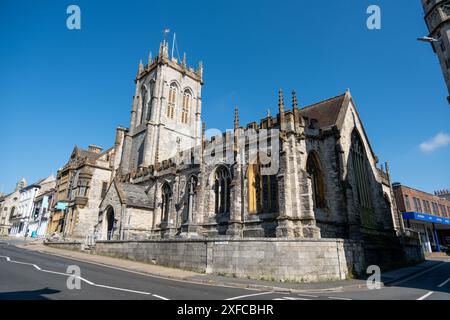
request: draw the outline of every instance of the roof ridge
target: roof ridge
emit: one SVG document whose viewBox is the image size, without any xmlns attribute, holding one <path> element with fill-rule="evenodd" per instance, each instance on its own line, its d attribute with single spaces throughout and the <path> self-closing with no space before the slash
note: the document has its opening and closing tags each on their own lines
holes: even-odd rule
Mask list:
<svg viewBox="0 0 450 320">
<path fill-rule="evenodd" d="M 335 99 L 343 97 L 345 97 L 346 93 L 344 93 L 333 97 L 331 97 L 327 99 L 319 101 L 310 105 L 308 105 L 300 109 L 299 110 L 299 111 L 311 108 L 318 105 L 322 103 L 328 102 Z"/>
</svg>

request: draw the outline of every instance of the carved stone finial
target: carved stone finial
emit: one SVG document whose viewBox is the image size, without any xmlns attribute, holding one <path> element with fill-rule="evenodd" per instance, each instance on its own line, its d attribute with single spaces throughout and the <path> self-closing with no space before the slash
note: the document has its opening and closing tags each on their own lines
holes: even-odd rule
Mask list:
<svg viewBox="0 0 450 320">
<path fill-rule="evenodd" d="M 203 72 L 203 63 L 201 60 L 198 65 L 198 68 L 196 72 L 199 77 L 202 78 Z"/>
<path fill-rule="evenodd" d="M 292 93 L 292 106 L 293 110 L 297 109 L 298 108 L 298 104 L 297 97 L 295 90 L 293 90 Z"/>
<path fill-rule="evenodd" d="M 150 50 L 148 59 L 148 63 L 149 67 L 153 62 L 152 53 Z"/>
<path fill-rule="evenodd" d="M 278 104 L 280 112 L 283 111 L 284 113 L 284 100 L 283 93 L 282 89 L 279 89 L 278 96 L 279 99 Z"/>
<path fill-rule="evenodd" d="M 138 67 L 138 74 L 140 74 L 143 70 L 143 63 L 141 59 Z"/>
<path fill-rule="evenodd" d="M 278 105 L 279 109 L 280 121 L 280 128 L 283 130 L 285 126 L 285 114 L 284 103 L 284 99 L 282 89 L 279 89 L 278 95 L 279 97 Z"/>
<path fill-rule="evenodd" d="M 186 53 L 184 53 L 182 63 L 182 67 L 185 68 L 186 68 L 187 63 L 186 60 Z"/>
</svg>

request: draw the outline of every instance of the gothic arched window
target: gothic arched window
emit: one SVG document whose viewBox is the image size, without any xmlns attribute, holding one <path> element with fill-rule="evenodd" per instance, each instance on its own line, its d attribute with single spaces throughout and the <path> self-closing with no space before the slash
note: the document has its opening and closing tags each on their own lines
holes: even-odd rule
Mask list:
<svg viewBox="0 0 450 320">
<path fill-rule="evenodd" d="M 148 122 L 151 118 L 152 108 L 152 100 L 154 88 L 154 84 L 155 84 L 154 80 L 151 80 L 149 84 L 148 96 L 148 100 L 149 100 L 147 104 L 146 119 Z"/>
<path fill-rule="evenodd" d="M 191 176 L 188 182 L 187 187 L 187 213 L 183 220 L 183 224 L 189 221 L 192 221 L 193 217 L 194 210 L 195 200 L 196 191 L 198 183 L 198 178 L 195 176 Z"/>
<path fill-rule="evenodd" d="M 146 110 L 147 96 L 147 90 L 145 86 L 143 86 L 141 92 L 141 110 L 139 124 L 143 124 L 142 123 L 144 119 L 144 114 Z"/>
<path fill-rule="evenodd" d="M 183 96 L 183 102 L 182 111 L 181 122 L 184 123 L 188 123 L 189 113 L 192 96 L 189 90 L 185 90 Z"/>
<path fill-rule="evenodd" d="M 325 191 L 324 176 L 318 156 L 313 152 L 309 154 L 307 161 L 306 170 L 311 178 L 314 206 L 316 208 L 320 208 L 322 209 L 326 207 L 325 195 Z"/>
<path fill-rule="evenodd" d="M 138 165 L 138 167 L 142 165 L 144 160 L 144 142 L 142 142 L 138 150 L 137 167 Z"/>
<path fill-rule="evenodd" d="M 14 217 L 15 213 L 16 207 L 12 207 L 10 211 L 10 216 L 9 217 L 10 219 Z"/>
<path fill-rule="evenodd" d="M 170 85 L 169 94 L 168 103 L 166 116 L 171 119 L 174 119 L 174 116 L 176 103 L 177 91 L 178 93 L 177 87 L 175 83 L 173 83 Z"/>
<path fill-rule="evenodd" d="M 172 194 L 170 186 L 166 183 L 165 183 L 162 188 L 162 199 L 161 204 L 162 202 L 161 211 L 161 221 L 167 222 L 168 220 L 170 207 L 171 197 L 172 199 Z"/>
<path fill-rule="evenodd" d="M 222 213 L 228 213 L 230 208 L 230 186 L 231 178 L 226 167 L 221 166 L 216 169 L 214 180 L 215 205 L 215 214 Z"/>
<path fill-rule="evenodd" d="M 359 134 L 355 129 L 352 134 L 351 154 L 352 158 L 353 171 L 358 197 L 358 201 L 361 207 L 362 211 L 361 219 L 364 225 L 373 225 L 373 214 L 372 203 L 370 194 L 370 190 L 368 169 L 369 163 L 368 163 L 364 146 Z"/>
<path fill-rule="evenodd" d="M 250 164 L 248 170 L 247 176 L 248 182 L 248 213 L 253 214 L 262 212 L 267 213 L 273 213 L 278 211 L 278 181 L 276 175 L 261 175 L 261 164 Z"/>
</svg>

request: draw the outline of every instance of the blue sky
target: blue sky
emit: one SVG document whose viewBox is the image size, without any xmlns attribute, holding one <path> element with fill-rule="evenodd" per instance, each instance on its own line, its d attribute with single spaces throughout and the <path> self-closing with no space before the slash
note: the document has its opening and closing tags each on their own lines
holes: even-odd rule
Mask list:
<svg viewBox="0 0 450 320">
<path fill-rule="evenodd" d="M 187 53 L 188 63 L 196 67 L 198 60 L 204 61 L 203 116 L 208 128 L 226 129 L 232 126 L 234 103 L 239 105 L 241 123 L 261 119 L 270 107 L 275 113 L 277 106 L 277 90 L 281 87 L 287 93 L 296 88 L 301 106 L 343 93 L 349 87 L 374 149 L 381 161 L 389 161 L 393 180 L 428 191 L 450 187 L 450 147 L 445 136 L 450 133 L 450 106 L 446 103 L 447 92 L 437 59 L 428 44 L 416 41 L 417 37 L 427 35 L 420 0 L 398 0 L 250 1 L 222 0 L 178 1 L 23 1 L 1 0 L 0 5 L 0 191 L 10 192 L 21 175 L 31 182 L 55 172 L 67 161 L 75 144 L 84 147 L 92 143 L 108 148 L 113 144 L 117 125 L 128 126 L 135 76 L 139 60 L 146 60 L 150 49 L 156 53 L 165 26 L 176 32 L 180 54 Z M 380 5 L 382 12 L 382 30 L 366 29 L 366 9 L 371 4 Z M 66 7 L 76 3 L 81 9 L 81 30 L 67 30 L 66 25 Z M 429 145 L 419 145 L 437 136 L 442 146 L 433 150 Z"/>
</svg>

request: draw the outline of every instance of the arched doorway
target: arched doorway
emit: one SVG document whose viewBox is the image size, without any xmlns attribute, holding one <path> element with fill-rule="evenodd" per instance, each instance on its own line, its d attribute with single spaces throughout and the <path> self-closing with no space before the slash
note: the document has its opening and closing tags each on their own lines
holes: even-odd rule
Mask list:
<svg viewBox="0 0 450 320">
<path fill-rule="evenodd" d="M 111 240 L 113 239 L 115 220 L 114 212 L 113 208 L 110 207 L 107 211 L 106 215 L 107 225 L 107 240 Z"/>
</svg>

